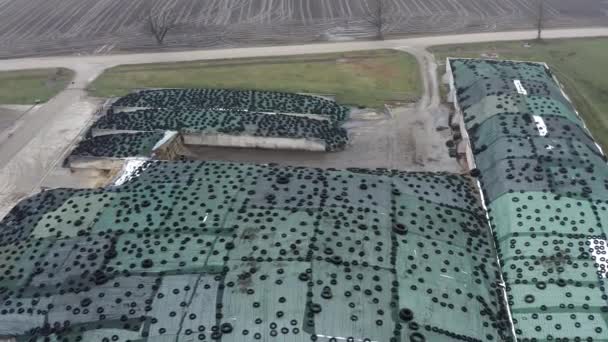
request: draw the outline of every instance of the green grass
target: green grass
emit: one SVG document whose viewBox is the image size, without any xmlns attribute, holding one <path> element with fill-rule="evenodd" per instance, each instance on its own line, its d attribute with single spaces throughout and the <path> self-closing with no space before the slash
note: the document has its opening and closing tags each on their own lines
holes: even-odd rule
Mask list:
<svg viewBox="0 0 608 342">
<path fill-rule="evenodd" d="M 457 57 L 481 57 L 481 53 L 497 53 L 499 59 L 510 59 L 546 62 L 564 86 L 566 92 L 573 102 L 596 140 L 604 149 L 608 149 L 608 70 L 606 63 L 608 52 L 608 38 L 586 38 L 582 39 L 547 40 L 540 43 L 532 41 L 530 47 L 525 47 L 523 42 L 510 42 L 488 43 L 453 46 L 441 46 L 431 49 L 438 61 L 443 60 L 448 56 Z"/>
<path fill-rule="evenodd" d="M 0 104 L 34 104 L 38 99 L 42 102 L 46 102 L 64 89 L 73 78 L 74 74 L 71 70 L 63 68 L 50 68 L 48 69 L 33 69 L 14 71 L 4 71 L 0 72 Z"/>
<path fill-rule="evenodd" d="M 374 50 L 368 51 L 297 56 L 291 57 L 256 58 L 208 61 L 117 66 L 106 71 L 90 85 L 89 90 L 93 96 L 103 97 L 122 96 L 136 89 L 147 88 L 219 88 L 269 90 L 292 92 L 299 92 L 335 95 L 338 102 L 343 104 L 379 107 L 385 103 L 404 102 L 412 102 L 419 98 L 422 89 L 420 75 L 417 63 L 414 57 L 404 52 L 389 50 Z"/>
</svg>

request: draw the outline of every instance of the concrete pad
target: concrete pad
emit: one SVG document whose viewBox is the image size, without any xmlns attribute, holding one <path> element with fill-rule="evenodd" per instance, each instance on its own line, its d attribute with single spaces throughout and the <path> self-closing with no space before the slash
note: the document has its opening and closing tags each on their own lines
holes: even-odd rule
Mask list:
<svg viewBox="0 0 608 342">
<path fill-rule="evenodd" d="M 344 126 L 348 128 L 351 141 L 344 151 L 326 153 L 305 151 L 256 150 L 252 153 L 251 149 L 204 146 L 184 146 L 184 153 L 191 158 L 202 160 L 220 160 L 261 163 L 275 163 L 286 165 L 305 166 L 327 168 L 346 168 L 350 167 L 373 168 L 393 168 L 414 171 L 438 171 L 461 172 L 462 168 L 454 158 L 450 158 L 445 143 L 449 138 L 449 131 L 440 132 L 436 131 L 436 124 L 445 122 L 448 118 L 442 119 L 436 117 L 449 114 L 439 110 L 432 115 L 427 111 L 409 107 L 398 107 L 393 109 L 394 116 L 371 114 L 361 115 L 346 122 Z M 415 162 L 418 155 L 422 161 Z"/>
</svg>

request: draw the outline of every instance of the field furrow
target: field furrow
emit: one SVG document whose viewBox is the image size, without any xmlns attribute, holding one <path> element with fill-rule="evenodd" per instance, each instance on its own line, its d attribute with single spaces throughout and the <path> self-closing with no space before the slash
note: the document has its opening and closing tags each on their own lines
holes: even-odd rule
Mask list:
<svg viewBox="0 0 608 342">
<path fill-rule="evenodd" d="M 49 54 L 106 52 L 106 45 L 122 50 L 142 50 L 158 49 L 154 40 L 145 30 L 144 22 L 148 14 L 171 10 L 175 12 L 179 26 L 168 34 L 165 45 L 174 48 L 251 45 L 272 43 L 317 41 L 321 37 L 335 37 L 342 34 L 346 38 L 374 37 L 374 29 L 365 19 L 366 8 L 376 0 L 96 0 L 0 0 L 0 57 L 39 55 Z M 531 0 L 390 0 L 392 12 L 403 20 L 391 22 L 389 34 L 456 33 L 511 29 L 533 28 L 536 7 Z M 546 7 L 546 27 L 555 27 L 605 25 L 608 2 L 601 0 L 552 0 Z"/>
</svg>

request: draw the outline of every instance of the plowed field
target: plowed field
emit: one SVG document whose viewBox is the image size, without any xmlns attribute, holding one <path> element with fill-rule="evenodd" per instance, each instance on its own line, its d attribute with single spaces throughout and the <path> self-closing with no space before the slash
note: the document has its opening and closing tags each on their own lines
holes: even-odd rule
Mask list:
<svg viewBox="0 0 608 342">
<path fill-rule="evenodd" d="M 151 11 L 156 13 L 162 9 L 173 9 L 178 17 L 179 27 L 171 31 L 166 39 L 166 48 L 195 48 L 335 40 L 373 36 L 373 30 L 365 19 L 365 7 L 374 0 L 131 0 L 0 0 L 0 57 L 59 54 L 101 54 L 129 50 L 158 49 L 154 40 L 144 29 L 145 15 Z M 391 11 L 401 18 L 391 25 L 390 33 L 428 34 L 433 33 L 471 32 L 529 28 L 533 25 L 533 0 L 391 0 L 395 3 Z M 588 26 L 607 23 L 608 4 L 602 0 L 547 0 L 547 26 Z"/>
</svg>

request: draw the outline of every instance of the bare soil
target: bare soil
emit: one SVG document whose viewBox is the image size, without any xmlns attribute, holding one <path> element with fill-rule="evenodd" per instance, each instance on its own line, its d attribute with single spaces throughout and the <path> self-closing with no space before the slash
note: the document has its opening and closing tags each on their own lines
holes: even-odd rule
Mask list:
<svg viewBox="0 0 608 342">
<path fill-rule="evenodd" d="M 60 54 L 104 54 L 125 51 L 262 45 L 319 41 L 340 41 L 362 38 L 373 38 L 375 32 L 365 17 L 366 0 L 162 0 L 0 0 L 0 57 L 9 57 Z M 397 20 L 392 20 L 389 35 L 481 32 L 533 28 L 534 1 L 524 0 L 427 0 L 392 0 L 391 12 L 400 14 Z M 547 2 L 546 27 L 565 27 L 605 25 L 608 3 L 601 0 L 553 0 Z M 169 32 L 162 47 L 157 45 L 154 38 L 144 30 L 145 14 L 172 8 L 178 15 L 178 27 Z"/>
</svg>

